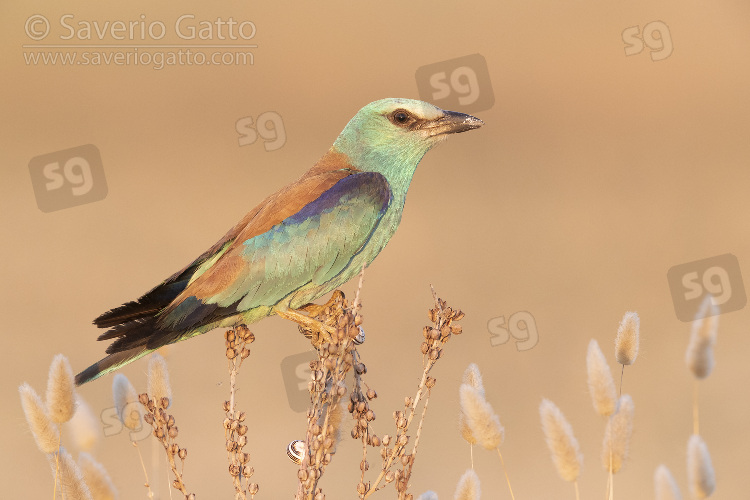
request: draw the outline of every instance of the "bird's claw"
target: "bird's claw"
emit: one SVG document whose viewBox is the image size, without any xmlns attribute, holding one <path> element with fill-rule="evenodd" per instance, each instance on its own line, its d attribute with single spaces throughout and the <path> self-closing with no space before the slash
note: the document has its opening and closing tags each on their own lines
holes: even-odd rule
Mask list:
<svg viewBox="0 0 750 500">
<path fill-rule="evenodd" d="M 297 310 L 287 309 L 275 309 L 276 314 L 285 319 L 290 320 L 298 324 L 301 332 L 307 337 L 311 339 L 315 344 L 320 344 L 324 342 L 333 342 L 333 336 L 336 335 L 336 329 L 321 322 L 311 317 L 304 315 Z"/>
</svg>

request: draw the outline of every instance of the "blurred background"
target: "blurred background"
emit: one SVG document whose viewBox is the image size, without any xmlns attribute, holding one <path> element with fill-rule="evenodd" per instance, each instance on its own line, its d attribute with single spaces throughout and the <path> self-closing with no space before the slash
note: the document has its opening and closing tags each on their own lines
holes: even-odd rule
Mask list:
<svg viewBox="0 0 750 500">
<path fill-rule="evenodd" d="M 732 253 L 738 266 L 727 271 L 733 296 L 721 316 L 714 371 L 700 386 L 701 429 L 718 476 L 715 498 L 741 498 L 750 487 L 746 471 L 750 401 L 742 392 L 750 377 L 749 313 L 739 295 L 750 270 L 749 208 L 750 172 L 749 11 L 747 2 L 546 2 L 511 0 L 481 3 L 391 2 L 233 2 L 158 4 L 138 0 L 122 4 L 5 1 L 0 7 L 3 79 L 0 163 L 2 353 L 0 407 L 3 498 L 47 497 L 54 485 L 24 419 L 16 389 L 24 380 L 43 393 L 51 357 L 64 352 L 77 372 L 105 354 L 92 318 L 141 294 L 201 254 L 264 197 L 297 178 L 322 155 L 358 108 L 381 97 L 422 98 L 444 108 L 473 113 L 487 123 L 482 129 L 452 137 L 425 157 L 414 177 L 400 230 L 366 273 L 363 297 L 367 342 L 359 349 L 369 369 L 365 380 L 377 391 L 375 431 L 380 435 L 396 431 L 391 416 L 416 389 L 421 373 L 420 336 L 431 304 L 430 283 L 449 304 L 465 311 L 464 335 L 452 339 L 433 374 L 436 379 L 409 491 L 416 496 L 430 489 L 449 499 L 469 463 L 469 448 L 457 432 L 458 390 L 464 368 L 473 361 L 482 369 L 487 396 L 507 430 L 502 450 L 516 498 L 573 498 L 573 488 L 558 477 L 543 438 L 537 409 L 543 397 L 553 400 L 567 416 L 584 452 L 581 498 L 603 496 L 607 479 L 600 459 L 604 422 L 593 410 L 586 385 L 585 351 L 591 338 L 599 341 L 617 378 L 613 341 L 623 313 L 636 310 L 641 316 L 641 354 L 625 372 L 623 391 L 634 397 L 636 419 L 629 460 L 616 477 L 617 498 L 651 497 L 656 465 L 667 464 L 687 498 L 686 447 L 692 428 L 692 379 L 684 360 L 691 323 L 679 320 L 683 291 L 671 290 L 666 273 L 676 265 L 701 281 L 711 260 Z M 305 416 L 291 404 L 300 397 L 297 368 L 311 349 L 294 324 L 273 317 L 251 327 L 257 338 L 239 379 L 239 404 L 250 416 L 249 448 L 261 498 L 293 498 L 297 470 L 285 454 L 287 443 L 304 437 Z M 228 382 L 222 334 L 215 331 L 168 350 L 180 444 L 189 449 L 184 481 L 201 498 L 232 498 L 221 423 Z M 101 439 L 92 453 L 106 466 L 124 499 L 146 496 L 136 451 L 106 417 L 112 409 L 111 375 L 78 389 L 102 422 Z M 359 477 L 360 444 L 345 438 L 321 482 L 328 499 L 353 498 Z M 485 498 L 509 498 L 496 454 L 475 449 L 475 463 Z M 140 442 L 150 471 L 162 467 L 151 481 L 160 498 L 170 498 L 163 453 L 148 439 Z M 146 361 L 122 369 L 139 391 L 146 388 Z M 378 469 L 378 454 L 372 453 L 370 473 Z"/>
</svg>

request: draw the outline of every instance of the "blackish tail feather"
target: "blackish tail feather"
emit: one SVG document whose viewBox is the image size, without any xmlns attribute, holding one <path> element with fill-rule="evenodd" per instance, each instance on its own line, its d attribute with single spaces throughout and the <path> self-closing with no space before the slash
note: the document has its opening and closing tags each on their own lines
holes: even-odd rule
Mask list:
<svg viewBox="0 0 750 500">
<path fill-rule="evenodd" d="M 77 374 L 75 378 L 75 383 L 79 386 L 88 382 L 96 379 L 146 355 L 153 351 L 153 349 L 149 349 L 145 346 L 140 346 L 131 349 L 111 354 Z"/>
</svg>

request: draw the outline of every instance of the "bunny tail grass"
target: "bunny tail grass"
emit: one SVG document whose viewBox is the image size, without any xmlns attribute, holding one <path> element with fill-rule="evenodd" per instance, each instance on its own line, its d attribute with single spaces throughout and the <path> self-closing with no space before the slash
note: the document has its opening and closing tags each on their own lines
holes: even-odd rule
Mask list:
<svg viewBox="0 0 750 500">
<path fill-rule="evenodd" d="M 75 380 L 75 384 L 79 386 L 112 372 L 154 351 L 141 346 L 135 348 L 111 354 L 100 360 L 76 375 Z"/>
</svg>

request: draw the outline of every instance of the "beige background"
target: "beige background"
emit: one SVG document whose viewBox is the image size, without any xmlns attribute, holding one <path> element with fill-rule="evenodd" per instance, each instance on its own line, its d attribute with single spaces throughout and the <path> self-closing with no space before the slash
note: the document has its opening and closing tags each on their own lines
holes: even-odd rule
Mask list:
<svg viewBox="0 0 750 500">
<path fill-rule="evenodd" d="M 495 107 L 476 114 L 487 123 L 481 130 L 457 136 L 427 155 L 416 173 L 399 233 L 367 273 L 364 296 L 367 343 L 360 349 L 369 367 L 367 380 L 378 391 L 376 432 L 393 432 L 390 415 L 415 388 L 421 368 L 418 349 L 432 282 L 443 297 L 466 311 L 463 336 L 452 340 L 439 366 L 410 491 L 435 490 L 442 499 L 451 498 L 458 478 L 469 465 L 468 447 L 457 434 L 458 388 L 462 371 L 472 361 L 483 369 L 487 394 L 507 429 L 503 452 L 517 499 L 572 498 L 572 488 L 557 477 L 539 427 L 538 406 L 543 396 L 553 399 L 571 420 L 586 459 L 581 479 L 582 498 L 602 498 L 606 481 L 599 459 L 603 422 L 592 412 L 585 381 L 585 351 L 590 338 L 597 338 L 613 364 L 612 342 L 621 315 L 631 309 L 641 313 L 642 350 L 635 365 L 625 371 L 625 389 L 635 400 L 636 420 L 631 459 L 615 480 L 618 498 L 651 498 L 653 470 L 660 462 L 669 465 L 686 495 L 685 454 L 691 426 L 691 380 L 683 361 L 690 326 L 676 319 L 665 275 L 673 265 L 726 253 L 735 253 L 750 281 L 750 237 L 747 230 L 750 175 L 749 19 L 747 2 L 538 2 L 510 0 L 482 4 L 401 2 L 201 3 L 162 6 L 140 1 L 92 7 L 83 2 L 4 2 L 0 8 L 3 77 L 0 207 L 2 214 L 2 327 L 0 475 L 4 498 L 49 498 L 53 483 L 23 419 L 16 388 L 25 380 L 42 391 L 53 354 L 66 353 L 77 371 L 100 357 L 104 349 L 90 320 L 105 310 L 137 296 L 197 256 L 267 194 L 296 178 L 328 148 L 350 117 L 364 104 L 383 97 L 418 97 L 414 74 L 420 66 L 479 52 L 487 59 L 495 97 Z M 164 20 L 168 25 L 181 14 L 253 20 L 257 28 L 254 66 L 111 67 L 27 66 L 23 60 L 24 22 L 33 13 L 55 20 L 68 12 L 78 20 Z M 249 364 L 241 373 L 240 402 L 251 414 L 250 451 L 263 498 L 292 498 L 296 471 L 284 453 L 288 441 L 303 436 L 304 418 L 288 408 L 280 367 L 281 359 L 309 348 L 294 326 L 275 318 L 253 326 L 257 338 Z M 184 479 L 200 498 L 232 498 L 221 428 L 221 403 L 228 394 L 221 334 L 214 332 L 169 350 L 180 442 L 190 450 Z M 750 408 L 745 387 L 750 377 L 749 308 L 722 316 L 715 372 L 701 386 L 702 433 L 710 449 L 718 479 L 716 498 L 746 498 Z M 34 156 L 91 143 L 100 149 L 110 192 L 105 200 L 48 214 L 37 209 L 27 166 Z M 95 453 L 111 473 L 124 498 L 145 497 L 137 456 L 123 434 L 102 439 Z M 519 353 L 512 343 L 491 347 L 487 321 L 524 310 L 534 314 L 541 339 L 534 349 Z M 653 62 L 647 52 L 626 58 L 621 31 L 657 20 L 668 24 L 675 52 L 663 61 Z M 273 110 L 283 117 L 288 142 L 280 150 L 266 153 L 260 142 L 239 148 L 236 120 Z M 345 441 L 322 482 L 329 499 L 353 498 L 358 476 L 359 445 Z M 484 498 L 509 498 L 495 454 L 474 451 Z M 111 406 L 111 377 L 84 386 L 79 392 L 98 413 Z M 145 361 L 122 370 L 140 389 L 145 387 Z M 166 473 L 152 479 L 167 499 Z"/>
</svg>

